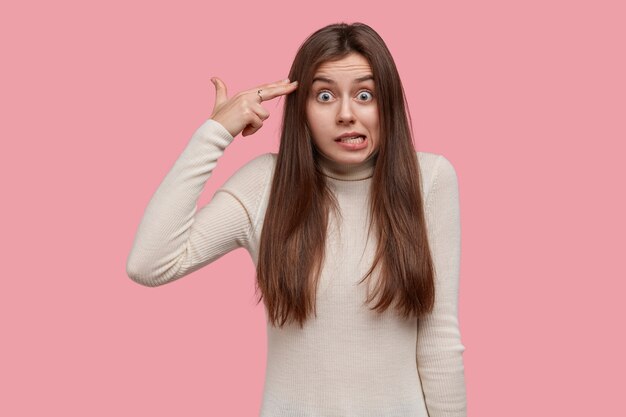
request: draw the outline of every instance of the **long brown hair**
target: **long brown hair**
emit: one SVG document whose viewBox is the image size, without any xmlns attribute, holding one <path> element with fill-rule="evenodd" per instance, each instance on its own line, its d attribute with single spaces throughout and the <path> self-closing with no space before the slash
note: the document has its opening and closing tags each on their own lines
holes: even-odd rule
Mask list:
<svg viewBox="0 0 626 417">
<path fill-rule="evenodd" d="M 328 187 L 317 161 L 318 154 L 311 138 L 306 115 L 306 105 L 314 74 L 320 64 L 340 59 L 351 53 L 358 53 L 367 59 L 373 72 L 377 93 L 380 133 L 379 147 L 370 190 L 370 220 L 368 234 L 374 227 L 377 238 L 377 250 L 371 267 L 359 284 L 372 275 L 375 268 L 380 266 L 380 276 L 372 293 L 368 290 L 367 304 L 379 296 L 379 301 L 370 309 L 384 312 L 395 299 L 397 312 L 405 318 L 414 315 L 418 317 L 432 310 L 435 296 L 433 263 L 428 242 L 417 155 L 413 143 L 405 95 L 393 58 L 381 37 L 368 25 L 357 22 L 352 24 L 340 23 L 329 25 L 316 31 L 305 40 L 298 50 L 289 73 L 289 79 L 299 81 L 299 87 L 286 97 L 282 122 L 282 132 L 268 205 L 261 233 L 256 286 L 261 292 L 258 302 L 263 299 L 272 325 L 282 326 L 289 320 L 298 322 L 301 328 L 312 310 L 315 314 L 317 286 L 325 255 L 325 244 L 330 208 L 340 215 L 335 197 Z"/>
</svg>

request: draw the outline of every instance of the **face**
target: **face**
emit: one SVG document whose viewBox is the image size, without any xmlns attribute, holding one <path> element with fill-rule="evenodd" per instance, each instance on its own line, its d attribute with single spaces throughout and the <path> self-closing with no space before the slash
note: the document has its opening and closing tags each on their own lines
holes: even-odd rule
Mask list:
<svg viewBox="0 0 626 417">
<path fill-rule="evenodd" d="M 314 144 L 319 151 L 328 158 L 338 163 L 351 165 L 363 162 L 376 151 L 379 143 L 379 122 L 376 92 L 371 68 L 367 60 L 360 54 L 353 53 L 340 60 L 321 64 L 315 73 L 309 97 L 307 99 L 307 120 Z M 339 137 L 346 134 L 353 136 L 363 136 L 358 139 L 345 142 L 338 141 Z"/>
</svg>

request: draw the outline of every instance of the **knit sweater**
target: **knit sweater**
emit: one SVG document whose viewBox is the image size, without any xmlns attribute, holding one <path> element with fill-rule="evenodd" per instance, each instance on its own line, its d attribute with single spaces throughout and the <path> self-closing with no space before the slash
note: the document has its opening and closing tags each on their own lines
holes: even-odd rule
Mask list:
<svg viewBox="0 0 626 417">
<path fill-rule="evenodd" d="M 368 194 L 375 162 L 371 157 L 360 165 L 344 166 L 324 157 L 319 161 L 329 186 L 337 197 L 342 215 L 341 225 L 330 215 L 326 252 L 317 295 L 317 317 L 311 315 L 302 328 L 297 324 L 287 324 L 280 328 L 267 323 L 267 365 L 260 417 L 313 417 L 338 416 L 349 417 L 466 416 L 466 393 L 462 353 L 464 349 L 458 323 L 458 297 L 461 240 L 458 184 L 455 169 L 443 155 L 417 151 L 421 177 L 428 237 L 436 270 L 434 311 L 421 319 L 404 319 L 394 314 L 392 305 L 382 314 L 372 310 L 364 303 L 367 281 L 357 285 L 369 268 L 376 248 L 374 232 L 367 241 Z M 208 118 L 196 131 L 151 198 L 139 225 L 127 263 L 127 273 L 133 281 L 146 286 L 160 286 L 187 275 L 237 248 L 244 247 L 257 265 L 260 239 L 277 155 L 272 153 L 262 154 L 242 166 L 217 190 L 209 203 L 197 210 L 197 202 L 220 157 L 235 138 L 218 122 Z"/>
</svg>

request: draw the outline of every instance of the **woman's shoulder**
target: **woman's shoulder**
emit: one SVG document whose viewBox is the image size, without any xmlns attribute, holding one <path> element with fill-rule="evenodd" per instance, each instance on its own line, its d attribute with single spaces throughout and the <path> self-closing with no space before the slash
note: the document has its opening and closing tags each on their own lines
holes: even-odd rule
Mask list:
<svg viewBox="0 0 626 417">
<path fill-rule="evenodd" d="M 429 152 L 415 151 L 418 157 L 418 161 L 422 172 L 427 173 L 435 174 L 438 170 L 455 170 L 454 166 L 450 160 L 441 154 Z"/>
<path fill-rule="evenodd" d="M 221 188 L 225 189 L 234 190 L 245 195 L 256 195 L 271 176 L 274 169 L 275 164 L 274 160 L 275 156 L 271 153 L 264 153 L 253 158 L 237 169 L 225 182 Z"/>
<path fill-rule="evenodd" d="M 456 171 L 451 161 L 443 155 L 437 153 L 416 151 L 420 170 L 421 180 L 424 196 L 428 196 L 435 183 L 447 183 L 452 182 L 456 183 L 457 179 Z"/>
<path fill-rule="evenodd" d="M 245 209 L 248 214 L 251 224 L 254 228 L 262 218 L 262 212 L 267 203 L 274 169 L 274 158 L 270 152 L 256 156 L 238 168 L 223 184 L 216 192 L 225 192 L 231 194 Z"/>
</svg>

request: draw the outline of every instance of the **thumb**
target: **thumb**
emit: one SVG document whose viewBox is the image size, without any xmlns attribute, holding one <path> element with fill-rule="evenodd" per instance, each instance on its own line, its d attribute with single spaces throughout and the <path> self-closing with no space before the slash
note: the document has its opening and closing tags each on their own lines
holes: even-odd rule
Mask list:
<svg viewBox="0 0 626 417">
<path fill-rule="evenodd" d="M 212 77 L 211 80 L 215 86 L 216 90 L 215 102 L 215 106 L 219 105 L 223 102 L 227 100 L 227 89 L 225 85 L 222 80 L 217 77 Z"/>
</svg>

